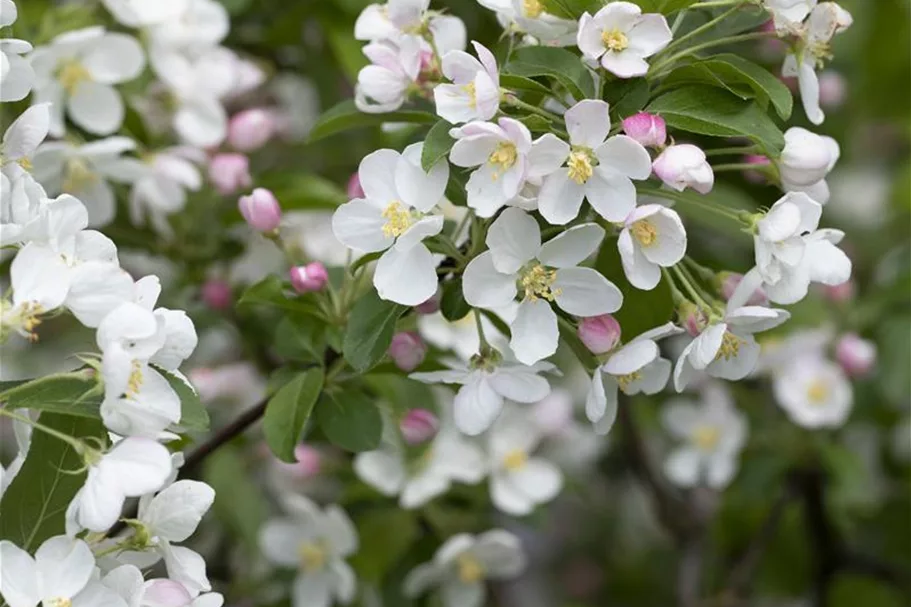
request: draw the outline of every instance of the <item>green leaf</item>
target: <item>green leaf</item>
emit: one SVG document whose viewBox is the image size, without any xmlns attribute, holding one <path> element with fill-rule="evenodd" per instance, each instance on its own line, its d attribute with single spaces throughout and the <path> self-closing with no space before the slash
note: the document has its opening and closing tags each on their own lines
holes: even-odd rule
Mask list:
<svg viewBox="0 0 911 607">
<path fill-rule="evenodd" d="M 429 123 L 436 122 L 439 118 L 432 113 L 416 110 L 403 110 L 379 114 L 363 113 L 355 107 L 353 100 L 347 100 L 338 104 L 321 115 L 314 125 L 308 140 L 311 143 L 350 129 L 373 126 L 378 126 L 386 122 Z"/>
<path fill-rule="evenodd" d="M 298 375 L 292 380 L 280 388 L 268 402 L 263 421 L 263 428 L 267 444 L 278 458 L 286 462 L 292 463 L 296 461 L 294 450 L 300 439 L 303 429 L 311 414 L 312 410 L 320 395 L 324 380 L 322 368 L 313 368 Z"/>
<path fill-rule="evenodd" d="M 443 284 L 440 305 L 440 309 L 443 317 L 452 322 L 457 321 L 463 318 L 471 311 L 471 307 L 464 299 L 461 277 L 447 281 Z"/>
<path fill-rule="evenodd" d="M 330 442 L 343 449 L 354 452 L 374 450 L 379 446 L 382 433 L 382 419 L 375 403 L 361 392 L 348 390 L 348 391 L 324 394 L 317 407 L 317 417 L 321 429 Z"/>
<path fill-rule="evenodd" d="M 790 117 L 793 105 L 793 98 L 791 92 L 783 82 L 763 67 L 733 54 L 719 55 L 675 69 L 666 79 L 666 83 L 705 83 L 726 89 L 743 98 L 755 97 L 765 107 L 771 102 L 779 116 L 785 121 Z M 747 96 L 743 97 L 742 88 Z"/>
<path fill-rule="evenodd" d="M 186 380 L 168 371 L 158 367 L 154 367 L 168 382 L 175 391 L 180 399 L 181 405 L 181 418 L 178 426 L 186 431 L 197 432 L 204 432 L 209 429 L 210 419 L 206 409 L 195 390 L 190 386 Z"/>
<path fill-rule="evenodd" d="M 591 74 L 583 64 L 579 56 L 565 49 L 553 47 L 536 46 L 519 49 L 513 54 L 514 59 L 505 66 L 504 71 L 508 73 L 526 77 L 546 76 L 554 79 L 567 88 L 575 98 L 594 98 L 596 94 L 594 82 Z"/>
<path fill-rule="evenodd" d="M 511 74 L 500 74 L 500 83 L 501 87 L 511 90 L 532 92 L 547 95 L 551 94 L 550 89 L 537 81 L 522 76 Z"/>
<path fill-rule="evenodd" d="M 742 136 L 747 137 L 763 145 L 772 153 L 780 152 L 784 145 L 784 138 L 780 129 L 754 101 L 739 99 L 728 92 L 714 87 L 702 85 L 690 85 L 669 92 L 655 99 L 648 107 L 648 112 L 660 114 L 666 121 L 669 126 L 689 132 L 718 137 L 731 137 Z"/>
<path fill-rule="evenodd" d="M 424 141 L 421 161 L 424 171 L 430 171 L 432 167 L 447 156 L 455 141 L 449 134 L 452 125 L 445 120 L 439 120 L 429 131 Z"/>
<path fill-rule="evenodd" d="M 603 3 L 601 0 L 541 0 L 541 3 L 547 12 L 559 17 L 576 20 L 585 12 L 593 13 L 600 9 Z"/>
<path fill-rule="evenodd" d="M 257 177 L 257 186 L 269 189 L 281 203 L 283 210 L 334 209 L 348 201 L 348 197 L 345 191 L 336 183 L 320 176 L 293 170 L 294 171 L 271 172 Z"/>
<path fill-rule="evenodd" d="M 259 305 L 275 307 L 291 312 L 297 312 L 323 319 L 323 314 L 316 305 L 304 296 L 293 294 L 289 286 L 276 275 L 271 275 L 247 288 L 241 296 L 237 303 L 238 307 L 254 305 Z"/>
<path fill-rule="evenodd" d="M 670 288 L 663 279 L 654 290 L 648 291 L 638 290 L 628 282 L 623 271 L 616 239 L 608 238 L 603 242 L 594 267 L 618 287 L 624 296 L 623 304 L 620 310 L 613 315 L 621 325 L 623 341 L 627 342 L 643 332 L 668 322 L 674 316 L 674 307 Z"/>
<path fill-rule="evenodd" d="M 285 359 L 322 363 L 326 348 L 325 325 L 322 321 L 314 317 L 286 316 L 277 325 L 274 336 L 273 347 L 278 355 Z"/>
<path fill-rule="evenodd" d="M 46 411 L 60 414 L 100 419 L 99 408 L 103 395 L 95 381 L 87 376 L 81 377 L 76 372 L 49 376 L 29 381 L 8 381 L 0 382 L 0 400 L 4 407 L 11 409 L 26 408 L 36 411 Z"/>
<path fill-rule="evenodd" d="M 680 10 L 687 8 L 701 0 L 632 0 L 641 7 L 644 13 L 661 13 L 667 15 Z"/>
<path fill-rule="evenodd" d="M 386 509 L 366 513 L 358 517 L 357 522 L 358 536 L 362 547 L 352 559 L 351 564 L 357 572 L 360 579 L 375 583 L 381 582 L 386 574 L 407 554 L 412 546 L 420 537 L 420 530 L 413 512 L 397 509 Z"/>
<path fill-rule="evenodd" d="M 605 86 L 605 98 L 609 103 L 614 119 L 621 120 L 642 110 L 648 102 L 650 94 L 648 81 L 643 78 L 626 80 L 612 81 Z"/>
<path fill-rule="evenodd" d="M 405 311 L 406 307 L 380 298 L 375 290 L 371 289 L 355 304 L 349 316 L 348 329 L 345 335 L 343 345 L 343 354 L 346 361 L 357 371 L 364 372 L 378 363 L 384 356 L 391 342 L 399 316 Z"/>
<path fill-rule="evenodd" d="M 9 540 L 24 550 L 31 553 L 47 538 L 65 533 L 65 511 L 71 500 L 84 484 L 86 472 L 73 472 L 85 466 L 82 458 L 70 444 L 36 429 L 33 433 L 27 458 L 18 474 L 9 486 L 0 503 L 0 539 Z M 106 441 L 106 432 L 101 422 L 97 420 L 45 412 L 40 415 L 40 423 L 69 436 L 81 439 L 92 437 Z"/>
<path fill-rule="evenodd" d="M 213 508 L 214 515 L 243 541 L 247 549 L 258 551 L 258 541 L 259 527 L 269 516 L 269 508 L 262 490 L 252 480 L 252 475 L 239 447 L 228 443 L 215 451 L 204 461 L 203 478 L 215 491 L 216 495 Z"/>
<path fill-rule="evenodd" d="M 534 132 L 551 132 L 553 122 L 550 120 L 538 114 L 528 114 L 516 117 L 531 131 Z"/>
</svg>

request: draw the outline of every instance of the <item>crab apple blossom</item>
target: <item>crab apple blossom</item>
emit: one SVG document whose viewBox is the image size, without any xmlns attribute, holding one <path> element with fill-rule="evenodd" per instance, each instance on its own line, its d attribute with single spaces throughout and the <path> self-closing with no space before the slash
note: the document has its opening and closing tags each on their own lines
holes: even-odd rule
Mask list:
<svg viewBox="0 0 911 607">
<path fill-rule="evenodd" d="M 667 147 L 651 164 L 655 174 L 669 187 L 677 191 L 682 191 L 689 187 L 702 194 L 708 194 L 714 186 L 714 173 L 703 150 L 694 145 L 688 144 L 680 144 Z"/>
<path fill-rule="evenodd" d="M 384 4 L 371 4 L 364 8 L 355 22 L 354 39 L 373 42 L 382 41 L 397 42 L 404 36 L 425 27 L 432 37 L 434 46 L 442 56 L 452 50 L 464 50 L 466 43 L 466 32 L 464 23 L 456 17 L 437 13 L 429 14 L 428 9 L 431 0 L 389 0 Z"/>
<path fill-rule="evenodd" d="M 279 202 L 270 190 L 263 188 L 255 188 L 250 195 L 239 197 L 238 207 L 244 219 L 250 227 L 260 232 L 267 233 L 276 231 L 280 226 L 282 218 L 282 212 Z"/>
<path fill-rule="evenodd" d="M 291 589 L 292 607 L 329 607 L 337 600 L 345 605 L 355 597 L 356 583 L 355 573 L 344 559 L 358 550 L 357 532 L 348 516 L 339 506 L 331 505 L 323 510 L 304 496 L 288 495 L 284 501 L 291 517 L 270 520 L 261 528 L 259 540 L 261 550 L 268 560 L 278 566 L 299 569 Z"/>
<path fill-rule="evenodd" d="M 609 314 L 583 318 L 580 322 L 578 328 L 578 336 L 585 346 L 594 354 L 603 354 L 610 351 L 619 343 L 621 335 L 621 327 L 615 318 Z"/>
<path fill-rule="evenodd" d="M 480 217 L 492 217 L 500 208 L 519 195 L 527 181 L 539 179 L 555 171 L 562 161 L 560 154 L 567 145 L 550 133 L 543 135 L 533 142 L 528 128 L 520 121 L 502 116 L 496 123 L 475 121 L 450 130 L 450 136 L 457 140 L 450 151 L 449 162 L 460 167 L 479 167 L 471 173 L 466 188 L 468 205 Z"/>
<path fill-rule="evenodd" d="M 500 92 L 498 66 L 492 53 L 483 45 L 472 41 L 478 59 L 461 50 L 450 51 L 442 59 L 442 72 L 453 84 L 438 84 L 433 91 L 437 114 L 452 124 L 457 124 L 477 120 L 484 121 L 492 119 L 499 109 Z"/>
<path fill-rule="evenodd" d="M 874 342 L 862 338 L 854 333 L 849 333 L 840 337 L 835 346 L 835 358 L 848 375 L 852 377 L 863 377 L 868 375 L 874 367 L 877 357 L 877 350 Z"/>
<path fill-rule="evenodd" d="M 563 485 L 563 477 L 558 467 L 542 457 L 535 457 L 533 453 L 544 436 L 530 412 L 511 406 L 495 421 L 487 436 L 488 467 L 490 471 L 490 492 L 492 504 L 502 512 L 518 516 L 530 514 L 535 506 L 549 502 L 558 495 Z"/>
<path fill-rule="evenodd" d="M 265 145 L 274 134 L 276 127 L 272 113 L 268 109 L 258 108 L 251 108 L 242 111 L 232 116 L 229 122 L 227 140 L 230 145 L 235 149 L 242 152 L 250 152 L 258 149 Z"/>
<path fill-rule="evenodd" d="M 608 138 L 610 130 L 609 105 L 602 100 L 583 100 L 567 110 L 564 116 L 570 144 L 558 140 L 548 147 L 551 161 L 558 160 L 558 169 L 552 171 L 545 177 L 538 196 L 538 210 L 549 223 L 563 225 L 578 217 L 583 198 L 587 199 L 594 210 L 608 221 L 622 221 L 636 206 L 636 191 L 631 179 L 646 180 L 651 172 L 649 153 L 643 146 L 628 136 L 620 135 Z"/>
<path fill-rule="evenodd" d="M 206 306 L 213 310 L 225 310 L 231 308 L 233 301 L 233 291 L 230 283 L 224 280 L 215 278 L 207 280 L 202 286 L 201 291 L 201 297 Z"/>
<path fill-rule="evenodd" d="M 440 421 L 434 413 L 426 409 L 416 408 L 408 411 L 399 423 L 399 429 L 403 439 L 407 444 L 412 445 L 421 444 L 430 440 L 436 436 L 440 427 Z"/>
<path fill-rule="evenodd" d="M 648 394 L 656 394 L 665 388 L 671 372 L 671 362 L 661 357 L 656 341 L 683 332 L 671 322 L 642 333 L 627 344 L 623 345 L 608 353 L 607 357 L 601 365 L 595 369 L 585 403 L 586 416 L 594 425 L 595 432 L 602 435 L 608 433 L 616 419 L 618 403 L 618 390 L 630 395 L 641 393 Z"/>
<path fill-rule="evenodd" d="M 358 177 L 366 196 L 343 204 L 333 215 L 332 228 L 337 239 L 346 246 L 364 253 L 384 252 L 378 261 L 373 281 L 380 297 L 404 305 L 418 305 L 433 296 L 437 289 L 436 264 L 430 251 L 421 241 L 440 233 L 443 227 L 443 215 L 430 214 L 442 199 L 449 176 L 449 166 L 444 162 L 436 163 L 428 173 L 421 168 L 422 143 L 409 145 L 401 154 L 389 148 L 373 152 L 361 161 Z"/>
<path fill-rule="evenodd" d="M 805 236 L 816 231 L 822 210 L 821 205 L 803 193 L 789 193 L 777 201 L 763 217 L 757 221 L 754 241 L 756 266 L 765 283 L 774 284 L 781 280 L 783 275 L 789 272 L 803 260 L 806 246 Z"/>
<path fill-rule="evenodd" d="M 703 483 L 718 490 L 729 484 L 737 471 L 739 455 L 747 440 L 747 417 L 738 411 L 727 388 L 721 383 L 712 382 L 702 388 L 700 402 L 696 404 L 681 400 L 674 400 L 663 407 L 662 414 L 663 424 L 667 431 L 682 444 L 669 454 L 664 463 L 664 471 L 672 482 L 683 487 L 693 487 Z"/>
<path fill-rule="evenodd" d="M 597 249 L 604 236 L 604 229 L 593 223 L 576 225 L 542 245 L 540 228 L 532 217 L 519 209 L 507 208 L 491 226 L 485 239 L 489 249 L 471 261 L 465 269 L 463 285 L 465 299 L 470 305 L 487 309 L 503 307 L 513 302 L 521 286 L 521 302 L 510 326 L 512 334 L 510 346 L 519 361 L 526 364 L 533 364 L 556 353 L 558 339 L 557 315 L 552 308 L 553 303 L 569 314 L 583 317 L 616 312 L 620 308 L 623 298 L 618 288 L 596 270 L 578 266 Z"/>
<path fill-rule="evenodd" d="M 633 139 L 643 146 L 659 148 L 665 145 L 667 136 L 666 131 L 666 122 L 661 116 L 644 112 L 640 112 L 627 118 L 622 121 L 623 129 L 625 134 Z"/>
<path fill-rule="evenodd" d="M 592 16 L 587 12 L 580 17 L 577 44 L 586 59 L 599 62 L 604 69 L 621 78 L 629 78 L 643 76 L 649 71 L 649 65 L 645 59 L 664 49 L 674 37 L 663 15 L 655 13 L 643 15 L 640 7 L 630 2 L 614 1 L 604 6 Z"/>
<path fill-rule="evenodd" d="M 29 62 L 23 55 L 32 51 L 32 46 L 28 41 L 12 38 L 0 39 L 0 102 L 8 102 L 19 101 L 25 98 L 31 90 L 35 79 L 34 71 Z M 1 0 L 0 5 L 0 28 L 11 26 L 17 20 L 18 12 L 16 5 L 12 0 Z"/>
<path fill-rule="evenodd" d="M 524 33 L 534 38 L 541 44 L 547 46 L 573 47 L 576 43 L 577 21 L 561 18 L 548 12 L 541 0 L 478 0 L 479 4 L 496 13 L 498 20 L 507 32 L 515 32 Z"/>
<path fill-rule="evenodd" d="M 818 0 L 762 0 L 762 5 L 772 16 L 775 29 L 779 32 L 785 34 L 797 32 L 805 19 L 816 5 Z"/>
<path fill-rule="evenodd" d="M 363 52 L 372 63 L 359 71 L 357 83 L 355 102 L 360 111 L 368 113 L 384 113 L 396 110 L 404 103 L 413 84 L 417 81 L 420 72 L 424 41 L 414 36 L 404 36 L 397 43 L 381 42 L 372 43 L 364 47 Z"/>
<path fill-rule="evenodd" d="M 831 56 L 830 44 L 834 36 L 850 27 L 853 22 L 852 15 L 834 2 L 820 2 L 811 11 L 808 18 L 799 31 L 800 37 L 796 52 L 787 56 L 782 67 L 782 75 L 786 77 L 797 77 L 802 104 L 807 117 L 815 125 L 822 124 L 826 117 L 820 106 L 820 83 L 816 69 L 822 67 Z"/>
<path fill-rule="evenodd" d="M 125 110 L 122 98 L 113 86 L 136 78 L 145 67 L 145 56 L 139 43 L 129 35 L 104 31 L 104 27 L 91 27 L 64 33 L 54 38 L 48 46 L 36 48 L 30 56 L 31 65 L 35 73 L 35 95 L 39 102 L 51 102 L 50 133 L 57 138 L 65 135 L 64 110 L 77 126 L 94 135 L 109 135 L 115 132 L 123 122 Z"/>
<path fill-rule="evenodd" d="M 229 15 L 225 7 L 216 0 L 166 0 L 155 4 L 160 4 L 157 9 L 162 15 L 146 28 L 153 49 L 165 50 L 189 56 L 202 54 L 221 43 L 228 34 L 230 27 Z M 169 10 L 168 4 L 180 4 Z M 153 12 L 151 8 L 144 7 L 143 11 Z"/>
<path fill-rule="evenodd" d="M 744 277 L 741 273 L 723 272 L 718 275 L 720 282 L 720 289 L 722 297 L 727 301 L 732 297 Z M 767 306 L 769 299 L 761 287 L 757 287 L 749 298 L 744 304 L 754 306 Z M 699 333 L 697 331 L 694 336 Z"/>
<path fill-rule="evenodd" d="M 761 349 L 752 334 L 771 329 L 786 322 L 790 315 L 787 311 L 756 306 L 740 306 L 733 297 L 728 303 L 724 318 L 709 318 L 709 324 L 680 354 L 674 369 L 674 387 L 679 393 L 691 382 L 697 371 L 704 371 L 710 376 L 735 381 L 746 377 L 756 366 Z"/>
<path fill-rule="evenodd" d="M 825 428 L 837 428 L 843 425 L 847 419 L 853 404 L 853 389 L 845 374 L 839 366 L 818 356 L 809 355 L 796 358 L 773 378 L 773 393 L 777 402 L 785 411 L 790 419 L 799 426 L 812 429 Z"/>
<path fill-rule="evenodd" d="M 221 195 L 229 195 L 243 189 L 249 188 L 252 184 L 252 178 L 250 174 L 248 157 L 242 154 L 234 153 L 220 153 L 213 156 L 209 164 L 208 171 L 209 179 Z"/>
<path fill-rule="evenodd" d="M 388 354 L 398 368 L 403 371 L 410 372 L 420 365 L 426 355 L 427 347 L 418 333 L 409 331 L 404 331 L 394 334 L 388 350 Z"/>
<path fill-rule="evenodd" d="M 450 370 L 431 372 L 411 373 L 410 378 L 428 384 L 454 384 L 462 386 L 458 391 L 453 402 L 453 419 L 458 430 L 470 436 L 475 436 L 487 430 L 499 415 L 506 399 L 521 403 L 534 403 L 546 397 L 550 391 L 549 381 L 539 374 L 546 372 L 553 372 L 557 369 L 549 363 L 539 362 L 531 366 L 504 359 L 499 352 L 493 351 L 483 355 L 476 355 L 468 365 L 452 363 Z"/>
<path fill-rule="evenodd" d="M 196 192 L 202 188 L 202 176 L 197 166 L 205 162 L 204 152 L 185 146 L 177 146 L 162 150 L 147 158 L 141 175 L 133 182 L 129 199 L 130 216 L 133 224 L 139 226 L 144 225 L 147 217 L 154 228 L 164 234 L 170 234 L 171 230 L 165 217 L 184 209 L 187 199 L 187 192 Z"/>
<path fill-rule="evenodd" d="M 481 607 L 485 602 L 487 591 L 484 581 L 509 579 L 518 576 L 527 567 L 527 561 L 519 539 L 507 531 L 496 529 L 474 536 L 465 533 L 451 536 L 437 551 L 432 561 L 419 565 L 406 576 L 403 587 L 405 594 L 410 597 L 420 596 L 433 587 L 439 587 L 443 607 Z"/>
<path fill-rule="evenodd" d="M 827 203 L 830 197 L 829 187 L 826 181 L 826 177 L 836 164 L 840 156 L 840 147 L 833 138 L 818 135 L 800 127 L 792 127 L 785 132 L 785 145 L 778 160 L 778 164 L 783 190 L 787 192 L 798 191 L 806 193 L 817 202 L 823 205 Z"/>
<path fill-rule="evenodd" d="M 304 265 L 292 267 L 289 271 L 290 280 L 293 288 L 299 293 L 305 293 L 319 291 L 325 288 L 329 281 L 328 271 L 323 263 L 319 261 L 315 261 Z"/>
<path fill-rule="evenodd" d="M 650 290 L 655 288 L 661 280 L 661 268 L 673 266 L 682 260 L 686 253 L 687 241 L 686 232 L 678 214 L 674 211 L 661 205 L 652 204 L 636 207 L 625 220 L 617 243 L 625 275 L 631 284 L 639 289 Z"/>
<path fill-rule="evenodd" d="M 39 146 L 47 136 L 50 122 L 49 104 L 42 103 L 31 106 L 9 125 L 0 144 L 0 198 L 5 206 L 12 189 L 12 183 L 32 168 L 32 159 Z"/>
</svg>

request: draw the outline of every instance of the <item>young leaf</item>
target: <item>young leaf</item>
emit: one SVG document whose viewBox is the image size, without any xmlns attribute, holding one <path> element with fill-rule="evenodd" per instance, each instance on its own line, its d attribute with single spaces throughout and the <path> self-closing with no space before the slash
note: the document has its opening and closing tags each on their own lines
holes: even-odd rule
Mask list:
<svg viewBox="0 0 911 607">
<path fill-rule="evenodd" d="M 47 538 L 65 533 L 65 512 L 72 499 L 83 486 L 87 472 L 75 472 L 86 465 L 70 444 L 36 429 L 33 433 L 25 463 L 0 500 L 0 539 L 9 540 L 24 550 L 31 553 Z M 92 437 L 105 440 L 107 433 L 99 420 L 45 412 L 39 418 L 41 424 L 67 435 L 82 439 Z"/>
<path fill-rule="evenodd" d="M 513 58 L 504 68 L 507 73 L 528 77 L 546 76 L 555 79 L 568 89 L 576 99 L 591 98 L 596 96 L 594 81 L 591 74 L 581 61 L 580 57 L 565 49 L 553 47 L 536 46 L 519 49 L 514 53 Z"/>
<path fill-rule="evenodd" d="M 273 343 L 273 347 L 278 355 L 287 360 L 296 360 L 322 363 L 326 346 L 326 325 L 321 320 L 308 316 L 290 315 L 283 318 L 276 326 Z"/>
<path fill-rule="evenodd" d="M 537 81 L 522 76 L 511 74 L 500 74 L 500 81 L 501 87 L 511 90 L 532 92 L 547 95 L 551 93 L 550 89 Z"/>
<path fill-rule="evenodd" d="M 354 306 L 350 314 L 348 327 L 343 344 L 343 354 L 346 361 L 357 371 L 364 372 L 378 363 L 385 354 L 391 342 L 394 333 L 396 322 L 406 308 L 396 303 L 380 299 L 375 290 L 371 289 Z"/>
<path fill-rule="evenodd" d="M 379 446 L 382 433 L 382 419 L 375 403 L 361 392 L 349 391 L 326 394 L 321 398 L 317 408 L 317 416 L 321 430 L 333 444 L 348 451 L 357 452 L 373 450 Z"/>
<path fill-rule="evenodd" d="M 642 78 L 637 79 L 623 80 L 611 82 L 605 86 L 605 98 L 609 103 L 613 119 L 621 120 L 642 110 L 649 100 L 650 92 L 648 81 Z"/>
<path fill-rule="evenodd" d="M 452 322 L 457 321 L 463 318 L 471 311 L 471 307 L 465 300 L 463 295 L 462 278 L 456 278 L 448 281 L 443 284 L 440 306 L 441 313 L 446 319 Z"/>
<path fill-rule="evenodd" d="M 237 307 L 253 305 L 260 305 L 276 307 L 291 312 L 301 313 L 323 319 L 323 314 L 316 305 L 304 297 L 294 294 L 289 286 L 276 275 L 271 275 L 247 288 L 241 296 L 237 303 Z"/>
<path fill-rule="evenodd" d="M 733 137 L 740 136 L 752 139 L 764 146 L 772 153 L 778 152 L 784 147 L 784 138 L 780 129 L 754 101 L 740 99 L 723 90 L 705 85 L 690 85 L 669 92 L 657 98 L 648 107 L 648 112 L 660 114 L 666 121 L 669 126 L 689 132 L 718 137 Z"/>
<path fill-rule="evenodd" d="M 308 141 L 312 143 L 340 132 L 361 127 L 376 126 L 386 122 L 429 123 L 435 122 L 438 118 L 432 113 L 416 110 L 403 110 L 378 114 L 363 113 L 357 108 L 352 100 L 347 100 L 338 104 L 320 116 L 311 130 Z"/>
<path fill-rule="evenodd" d="M 205 432 L 209 427 L 210 422 L 208 413 L 195 390 L 185 378 L 163 369 L 156 367 L 154 368 L 165 378 L 177 394 L 181 403 L 181 418 L 178 426 L 186 431 L 199 432 Z"/>
<path fill-rule="evenodd" d="M 104 393 L 98 389 L 95 381 L 87 377 L 81 378 L 72 373 L 58 374 L 27 381 L 10 381 L 0 382 L 0 403 L 5 407 L 11 409 L 26 408 L 35 411 L 45 411 L 67 415 L 100 419 L 99 407 Z"/>
<path fill-rule="evenodd" d="M 449 131 L 454 126 L 445 120 L 439 120 L 430 130 L 425 139 L 421 159 L 422 167 L 425 171 L 429 171 L 438 162 L 442 160 L 447 156 L 456 141 L 449 135 Z"/>
<path fill-rule="evenodd" d="M 281 460 L 291 463 L 295 462 L 294 448 L 298 443 L 304 427 L 320 394 L 324 380 L 322 368 L 312 368 L 300 374 L 279 389 L 269 401 L 264 415 L 263 426 L 266 441 L 273 453 Z"/>
</svg>

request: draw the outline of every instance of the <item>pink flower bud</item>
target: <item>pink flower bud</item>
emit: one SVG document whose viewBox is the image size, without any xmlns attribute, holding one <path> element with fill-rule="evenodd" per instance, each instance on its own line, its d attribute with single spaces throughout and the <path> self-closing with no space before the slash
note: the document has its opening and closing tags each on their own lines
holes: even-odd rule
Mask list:
<svg viewBox="0 0 911 607">
<path fill-rule="evenodd" d="M 427 351 L 427 347 L 420 336 L 415 332 L 399 332 L 394 335 L 388 350 L 388 353 L 398 368 L 404 371 L 409 372 L 416 368 L 423 361 Z"/>
<path fill-rule="evenodd" d="M 730 299 L 743 278 L 743 274 L 728 272 L 722 272 L 718 275 L 721 282 L 721 291 L 723 296 L 726 301 Z M 763 306 L 768 305 L 768 300 L 767 296 L 760 286 L 750 296 L 744 305 L 757 306 Z"/>
<path fill-rule="evenodd" d="M 240 190 L 248 188 L 252 185 L 252 179 L 249 170 L 249 160 L 245 155 L 233 153 L 223 153 L 215 155 L 211 160 L 208 171 L 210 180 L 221 195 L 228 195 Z"/>
<path fill-rule="evenodd" d="M 323 289 L 328 282 L 328 274 L 323 262 L 316 261 L 305 265 L 292 267 L 289 272 L 292 286 L 299 293 L 305 293 L 318 291 Z"/>
<path fill-rule="evenodd" d="M 297 463 L 289 465 L 294 476 L 302 479 L 311 478 L 316 476 L 320 473 L 322 465 L 322 456 L 318 449 L 304 444 L 299 444 L 294 449 L 294 453 Z"/>
<path fill-rule="evenodd" d="M 142 597 L 143 599 L 143 605 L 147 605 L 157 607 L 186 607 L 192 602 L 192 598 L 186 588 L 178 582 L 168 579 L 156 579 L 150 581 L 145 584 Z"/>
<path fill-rule="evenodd" d="M 842 336 L 837 343 L 835 349 L 836 359 L 848 375 L 856 378 L 866 376 L 872 369 L 877 359 L 877 351 L 874 343 L 864 339 L 853 333 L 849 333 Z"/>
<path fill-rule="evenodd" d="M 644 112 L 640 112 L 623 120 L 622 123 L 625 134 L 635 140 L 642 145 L 648 147 L 660 147 L 664 145 L 666 141 L 666 124 L 664 119 L 657 115 L 651 114 Z"/>
<path fill-rule="evenodd" d="M 653 171 L 666 185 L 677 191 L 683 191 L 686 187 L 690 187 L 700 193 L 707 194 L 712 190 L 714 183 L 714 173 L 706 158 L 705 153 L 695 145 L 686 144 L 668 146 L 653 162 Z"/>
<path fill-rule="evenodd" d="M 436 313 L 440 308 L 440 301 L 439 294 L 435 294 L 430 298 L 414 307 L 416 312 L 421 315 L 428 315 Z"/>
<path fill-rule="evenodd" d="M 751 170 L 745 170 L 743 174 L 748 181 L 752 183 L 764 183 L 768 180 L 766 177 L 761 171 Z M 759 166 L 766 166 L 770 164 L 770 161 L 768 157 L 760 155 L 747 155 L 744 159 L 744 163 Z"/>
<path fill-rule="evenodd" d="M 578 327 L 578 336 L 586 347 L 594 354 L 603 354 L 613 349 L 619 342 L 621 335 L 621 327 L 613 316 L 607 314 L 598 316 L 583 318 Z"/>
<path fill-rule="evenodd" d="M 834 109 L 840 107 L 845 101 L 847 94 L 847 80 L 839 73 L 832 70 L 827 70 L 819 75 L 820 104 L 825 107 Z"/>
<path fill-rule="evenodd" d="M 365 192 L 361 186 L 358 173 L 356 172 L 351 175 L 347 184 L 347 194 L 349 199 L 365 198 Z"/>
<path fill-rule="evenodd" d="M 429 410 L 417 408 L 418 409 L 412 409 L 404 416 L 400 422 L 399 427 L 405 442 L 411 445 L 415 445 L 423 443 L 432 439 L 437 434 L 439 427 L 439 421 L 436 415 Z"/>
<path fill-rule="evenodd" d="M 256 188 L 250 195 L 240 197 L 238 205 L 241 213 L 248 224 L 255 229 L 261 232 L 271 232 L 278 229 L 282 217 L 282 213 L 279 203 L 271 191 L 264 188 Z"/>
<path fill-rule="evenodd" d="M 271 113 L 267 110 L 260 108 L 252 108 L 237 113 L 231 118 L 228 128 L 228 141 L 234 149 L 245 152 L 249 152 L 260 148 L 271 138 L 275 131 L 275 122 Z"/>
<path fill-rule="evenodd" d="M 680 323 L 692 337 L 696 337 L 701 334 L 707 324 L 706 314 L 690 301 L 684 301 L 678 307 L 677 312 Z"/>
<path fill-rule="evenodd" d="M 827 285 L 823 285 L 823 291 L 826 297 L 831 301 L 838 303 L 850 301 L 855 297 L 855 285 L 853 281 L 849 280 L 837 285 L 829 286 Z"/>
<path fill-rule="evenodd" d="M 210 279 L 203 284 L 201 293 L 203 301 L 210 309 L 217 310 L 224 310 L 230 308 L 233 302 L 233 294 L 231 286 L 226 281 L 217 279 Z"/>
</svg>

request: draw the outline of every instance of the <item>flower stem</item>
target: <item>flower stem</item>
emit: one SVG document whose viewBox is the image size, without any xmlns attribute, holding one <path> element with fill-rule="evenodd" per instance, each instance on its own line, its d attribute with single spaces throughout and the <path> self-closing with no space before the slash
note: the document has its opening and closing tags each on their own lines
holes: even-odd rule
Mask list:
<svg viewBox="0 0 911 607">
<path fill-rule="evenodd" d="M 753 163 L 729 163 L 725 164 L 712 165 L 713 172 L 735 171 L 752 170 L 762 171 L 764 167 Z"/>
<path fill-rule="evenodd" d="M 739 215 L 735 212 L 707 201 L 702 201 L 695 197 L 671 190 L 644 187 L 639 189 L 639 193 L 682 203 L 686 205 L 692 205 L 717 214 L 742 224 L 743 222 Z"/>
<path fill-rule="evenodd" d="M 482 323 L 482 320 L 480 312 L 476 310 L 472 312 L 474 315 L 479 338 L 480 345 L 479 350 L 483 352 L 484 351 L 489 349 L 490 345 L 486 339 Z"/>
<path fill-rule="evenodd" d="M 694 303 L 703 308 L 709 313 L 713 310 L 713 306 L 706 301 L 700 294 L 696 288 L 685 275 L 679 266 L 675 265 L 670 268 L 674 273 L 678 282 L 683 286 L 683 288 L 690 297 Z"/>
<path fill-rule="evenodd" d="M 75 449 L 80 454 L 86 450 L 86 445 L 80 440 L 65 434 L 42 424 L 26 416 L 18 414 L 13 411 L 6 408 L 0 407 L 0 414 L 30 426 L 67 443 Z"/>
<path fill-rule="evenodd" d="M 650 71 L 650 79 L 656 79 L 662 77 L 666 74 L 665 68 L 670 66 L 678 60 L 694 54 L 705 49 L 752 40 L 766 38 L 776 36 L 775 32 L 752 32 L 722 38 L 705 42 L 691 47 L 671 56 L 657 64 Z"/>
<path fill-rule="evenodd" d="M 523 101 L 512 94 L 506 94 L 503 99 L 510 105 L 517 108 L 523 109 L 541 116 L 550 121 L 555 121 L 560 122 L 563 118 L 556 114 L 545 109 Z"/>
<path fill-rule="evenodd" d="M 731 155 L 742 155 L 753 154 L 759 151 L 757 146 L 752 145 L 750 146 L 738 146 L 723 148 L 707 149 L 705 152 L 706 156 Z"/>
</svg>

